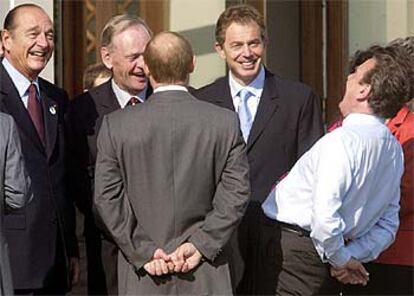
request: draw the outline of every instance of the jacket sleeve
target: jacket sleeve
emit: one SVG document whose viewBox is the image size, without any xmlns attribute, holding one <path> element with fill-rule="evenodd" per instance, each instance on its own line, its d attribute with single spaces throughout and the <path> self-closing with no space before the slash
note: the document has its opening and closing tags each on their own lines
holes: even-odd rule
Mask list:
<svg viewBox="0 0 414 296">
<path fill-rule="evenodd" d="M 237 226 L 245 211 L 250 195 L 250 187 L 248 171 L 248 165 L 245 144 L 240 133 L 238 120 L 235 116 L 229 137 L 232 139 L 231 148 L 227 157 L 226 163 L 221 175 L 220 181 L 217 186 L 213 200 L 213 208 L 207 215 L 203 224 L 195 233 L 191 235 L 188 241 L 194 244 L 199 251 L 210 261 L 214 261 L 219 254 L 226 243 Z"/>
<path fill-rule="evenodd" d="M 98 137 L 97 147 L 98 147 L 95 176 L 95 186 L 94 203 L 98 214 L 108 232 L 112 237 L 127 259 L 137 269 L 141 268 L 153 255 L 157 247 L 150 237 L 146 233 L 136 218 L 125 191 L 124 182 L 114 143 L 111 135 L 110 124 L 107 117 L 104 117 Z"/>
<path fill-rule="evenodd" d="M 310 91 L 308 96 L 304 104 L 301 109 L 300 118 L 298 129 L 298 145 L 298 154 L 297 158 L 304 154 L 319 138 L 323 136 L 324 132 L 324 127 L 322 119 L 321 108 L 320 100 L 317 95 Z"/>
<path fill-rule="evenodd" d="M 30 189 L 30 182 L 29 177 L 25 169 L 19 137 L 17 133 L 17 129 L 13 120 L 10 117 L 9 124 L 8 137 L 4 174 L 4 182 L 5 202 L 8 209 L 17 209 L 22 207 L 33 197 Z"/>
</svg>

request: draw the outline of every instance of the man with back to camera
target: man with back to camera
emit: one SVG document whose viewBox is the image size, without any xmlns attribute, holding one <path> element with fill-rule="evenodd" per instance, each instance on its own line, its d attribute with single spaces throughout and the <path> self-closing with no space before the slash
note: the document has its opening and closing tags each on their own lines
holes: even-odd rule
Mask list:
<svg viewBox="0 0 414 296">
<path fill-rule="evenodd" d="M 144 55 L 146 73 L 154 89 L 154 93 L 145 104 L 112 113 L 104 118 L 98 139 L 98 151 L 95 184 L 95 205 L 105 225 L 124 256 L 119 258 L 119 294 L 134 295 L 230 295 L 232 291 L 229 269 L 229 250 L 224 247 L 243 215 L 250 193 L 245 145 L 240 134 L 237 116 L 231 112 L 198 100 L 188 93 L 186 86 L 194 66 L 193 52 L 189 42 L 176 33 L 164 32 L 154 37 L 147 45 Z"/>
<path fill-rule="evenodd" d="M 229 71 L 228 75 L 196 91 L 194 96 L 238 113 L 244 138 L 247 143 L 247 155 L 249 160 L 252 195 L 246 214 L 239 227 L 237 236 L 242 258 L 235 258 L 234 275 L 233 282 L 237 285 L 236 292 L 241 295 L 254 294 L 272 294 L 274 290 L 275 265 L 274 258 L 267 253 L 274 240 L 275 223 L 266 221 L 260 207 L 275 182 L 291 168 L 297 160 L 324 133 L 322 120 L 320 101 L 307 85 L 281 78 L 266 69 L 262 61 L 266 46 L 266 30 L 263 18 L 254 8 L 244 5 L 228 7 L 220 16 L 216 25 L 216 50 L 222 59 L 226 61 Z M 240 274 L 244 266 L 244 273 Z"/>
<path fill-rule="evenodd" d="M 64 179 L 66 173 L 65 164 L 65 133 L 66 127 L 64 119 L 68 102 L 66 92 L 38 76 L 49 61 L 54 49 L 54 32 L 51 20 L 42 8 L 33 4 L 22 4 L 9 11 L 4 21 L 4 29 L 2 33 L 2 39 L 4 50 L 4 57 L 0 65 L 0 111 L 10 114 L 14 119 L 18 128 L 27 170 L 32 182 L 33 200 L 28 206 L 5 217 L 6 236 L 9 246 L 12 274 L 15 294 L 43 294 L 60 295 L 68 292 L 72 284 L 77 282 L 79 275 L 78 251 L 75 233 L 73 200 L 66 190 Z"/>
<path fill-rule="evenodd" d="M 279 240 L 274 243 L 277 253 L 278 271 L 276 295 L 297 294 L 303 295 L 332 294 L 339 292 L 337 284 L 331 275 L 344 284 L 367 284 L 369 276 L 362 263 L 373 260 L 394 241 L 398 225 L 400 190 L 400 180 L 403 170 L 403 156 L 401 146 L 391 133 L 385 124 L 385 118 L 394 117 L 411 93 L 410 83 L 413 78 L 413 70 L 409 66 L 409 59 L 399 53 L 397 49 L 388 47 L 375 47 L 375 50 L 368 49 L 369 56 L 348 77 L 345 94 L 339 106 L 344 119 L 343 125 L 323 137 L 306 153 L 301 157 L 286 177 L 272 191 L 262 206 L 265 214 L 279 225 Z"/>
<path fill-rule="evenodd" d="M 87 249 L 88 273 L 88 293 L 102 295 L 117 295 L 117 263 L 118 249 L 112 241 L 98 229 L 92 213 L 92 204 L 93 188 L 96 153 L 96 140 L 103 117 L 107 114 L 119 109 L 144 102 L 152 91 L 144 72 L 143 65 L 143 53 L 146 45 L 151 37 L 152 33 L 145 21 L 138 17 L 126 15 L 118 15 L 110 19 L 105 26 L 101 35 L 101 57 L 104 64 L 112 73 L 112 79 L 94 88 L 74 99 L 71 105 L 71 139 L 70 148 L 71 154 L 74 158 L 71 163 L 72 188 L 78 197 L 78 206 L 85 216 L 85 237 Z"/>
</svg>

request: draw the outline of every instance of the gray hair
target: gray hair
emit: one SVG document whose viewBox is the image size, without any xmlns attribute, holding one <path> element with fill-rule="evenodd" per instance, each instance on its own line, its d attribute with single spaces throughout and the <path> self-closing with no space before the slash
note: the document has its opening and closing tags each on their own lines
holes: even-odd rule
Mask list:
<svg viewBox="0 0 414 296">
<path fill-rule="evenodd" d="M 141 26 L 147 31 L 149 36 L 152 37 L 153 33 L 147 24 L 142 18 L 134 16 L 124 14 L 122 15 L 118 15 L 113 17 L 108 21 L 103 29 L 101 36 L 101 47 L 110 47 L 112 44 L 112 40 L 115 35 L 121 33 L 127 29 L 136 26 Z"/>
</svg>

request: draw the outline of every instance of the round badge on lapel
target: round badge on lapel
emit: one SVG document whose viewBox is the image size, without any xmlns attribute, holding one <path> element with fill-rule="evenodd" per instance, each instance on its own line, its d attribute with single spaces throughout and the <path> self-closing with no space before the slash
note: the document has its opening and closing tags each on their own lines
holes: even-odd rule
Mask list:
<svg viewBox="0 0 414 296">
<path fill-rule="evenodd" d="M 52 106 L 49 108 L 49 112 L 53 115 L 57 114 L 56 113 L 56 106 Z"/>
</svg>

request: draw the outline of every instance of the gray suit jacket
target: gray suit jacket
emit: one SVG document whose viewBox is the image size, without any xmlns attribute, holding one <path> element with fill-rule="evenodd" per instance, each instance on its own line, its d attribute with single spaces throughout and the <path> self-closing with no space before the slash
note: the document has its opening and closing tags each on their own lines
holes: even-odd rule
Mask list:
<svg viewBox="0 0 414 296">
<path fill-rule="evenodd" d="M 232 112 L 198 100 L 185 91 L 167 91 L 152 95 L 145 104 L 130 107 L 121 112 L 114 112 L 104 118 L 98 139 L 98 152 L 95 179 L 95 205 L 106 226 L 129 263 L 119 264 L 120 293 L 128 294 L 232 294 L 228 265 L 228 253 L 223 249 L 242 216 L 250 195 L 248 176 L 248 166 L 244 143 L 240 135 L 237 115 Z M 186 240 L 192 242 L 207 260 L 189 274 L 153 278 L 144 273 L 142 267 L 150 259 L 157 248 L 161 248 L 170 253 Z"/>
<path fill-rule="evenodd" d="M 12 117 L 3 113 L 0 113 L 0 200 L 0 295 L 9 295 L 13 294 L 12 280 L 8 254 L 8 248 L 4 234 L 3 216 L 13 210 L 23 207 L 26 203 L 30 195 L 29 190 L 30 184 L 28 176 L 25 170 L 22 154 L 20 142 L 16 127 Z"/>
</svg>

